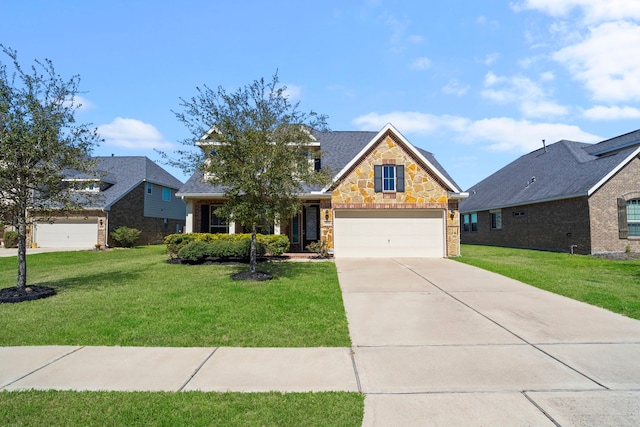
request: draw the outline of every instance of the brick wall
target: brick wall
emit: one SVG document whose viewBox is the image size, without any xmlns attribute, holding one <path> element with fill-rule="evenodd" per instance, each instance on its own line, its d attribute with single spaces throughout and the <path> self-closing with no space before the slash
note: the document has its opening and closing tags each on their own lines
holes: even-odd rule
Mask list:
<svg viewBox="0 0 640 427">
<path fill-rule="evenodd" d="M 478 219 L 477 232 L 461 232 L 461 243 L 466 244 L 477 244 L 539 249 L 566 252 L 570 252 L 570 245 L 577 245 L 573 252 L 585 254 L 591 253 L 591 243 L 589 219 L 589 208 L 587 198 L 583 197 L 502 209 L 502 229 L 491 229 L 491 213 L 487 211 L 478 211 Z"/>
<path fill-rule="evenodd" d="M 109 212 L 108 233 L 109 231 L 108 244 L 113 246 L 114 242 L 110 235 L 114 230 L 122 226 L 139 229 L 142 232 L 138 244 L 158 244 L 162 243 L 165 236 L 176 232 L 176 225 L 182 230 L 185 224 L 185 219 L 168 219 L 166 223 L 163 218 L 154 218 L 144 217 L 144 210 L 145 184 L 142 183 L 112 206 Z"/>
<path fill-rule="evenodd" d="M 589 202 L 592 225 L 591 234 L 593 253 L 604 252 L 624 252 L 628 244 L 632 251 L 636 252 L 640 251 L 640 238 L 632 237 L 625 239 L 619 239 L 618 222 L 617 199 L 622 198 L 626 200 L 640 198 L 640 158 L 636 158 L 627 165 L 610 179 L 591 196 Z"/>
</svg>

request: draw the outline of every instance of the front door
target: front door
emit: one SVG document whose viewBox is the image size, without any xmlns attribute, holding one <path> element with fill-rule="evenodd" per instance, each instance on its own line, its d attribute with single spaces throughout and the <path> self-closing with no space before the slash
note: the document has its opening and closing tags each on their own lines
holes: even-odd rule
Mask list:
<svg viewBox="0 0 640 427">
<path fill-rule="evenodd" d="M 306 246 L 311 243 L 319 240 L 319 205 L 309 205 L 303 207 L 303 250 L 306 249 Z"/>
</svg>

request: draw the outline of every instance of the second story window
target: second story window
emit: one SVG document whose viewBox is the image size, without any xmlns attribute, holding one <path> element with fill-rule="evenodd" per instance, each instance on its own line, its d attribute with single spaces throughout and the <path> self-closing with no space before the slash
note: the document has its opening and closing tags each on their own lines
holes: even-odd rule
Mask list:
<svg viewBox="0 0 640 427">
<path fill-rule="evenodd" d="M 172 189 L 164 187 L 162 191 L 162 200 L 165 201 L 171 201 L 171 190 Z"/>
</svg>

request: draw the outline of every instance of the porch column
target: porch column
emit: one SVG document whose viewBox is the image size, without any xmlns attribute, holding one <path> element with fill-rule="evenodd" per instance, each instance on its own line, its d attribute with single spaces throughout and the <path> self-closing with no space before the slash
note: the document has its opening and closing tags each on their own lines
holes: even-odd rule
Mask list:
<svg viewBox="0 0 640 427">
<path fill-rule="evenodd" d="M 194 203 L 191 199 L 186 202 L 186 217 L 185 228 L 184 232 L 187 233 L 193 233 L 193 225 L 194 217 L 193 213 L 194 209 Z"/>
<path fill-rule="evenodd" d="M 236 234 L 235 226 L 235 222 L 234 221 L 230 221 L 228 225 L 229 225 L 229 234 Z"/>
<path fill-rule="evenodd" d="M 276 235 L 280 235 L 281 233 L 280 227 L 280 223 L 279 222 L 275 222 L 274 225 L 273 234 Z"/>
</svg>

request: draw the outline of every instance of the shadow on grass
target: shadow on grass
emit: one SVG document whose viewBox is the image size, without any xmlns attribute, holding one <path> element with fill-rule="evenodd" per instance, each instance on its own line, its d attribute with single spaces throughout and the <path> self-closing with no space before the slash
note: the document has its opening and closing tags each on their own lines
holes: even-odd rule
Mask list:
<svg viewBox="0 0 640 427">
<path fill-rule="evenodd" d="M 134 272 L 122 272 L 112 271 L 107 274 L 92 274 L 66 278 L 58 280 L 39 281 L 32 285 L 47 286 L 56 289 L 56 291 L 71 290 L 87 288 L 91 288 L 96 289 L 100 287 L 119 285 L 132 280 L 137 280 L 144 272 L 140 271 Z"/>
<path fill-rule="evenodd" d="M 334 265 L 331 261 L 321 262 L 302 262 L 280 261 L 274 262 L 268 259 L 261 259 L 257 264 L 256 271 L 261 271 L 269 273 L 273 275 L 273 279 L 281 278 L 294 279 L 316 274 L 320 271 L 326 272 L 335 271 Z M 194 266 L 203 266 L 214 269 L 217 267 L 230 267 L 230 276 L 234 274 L 250 270 L 249 262 L 233 261 L 209 261 L 203 264 L 194 264 Z M 175 264 L 178 265 L 189 265 L 187 264 Z"/>
</svg>

